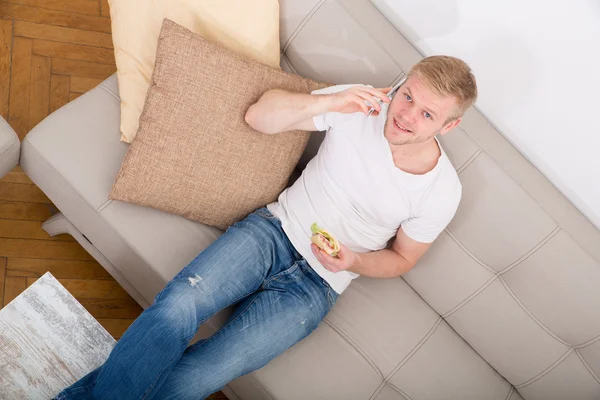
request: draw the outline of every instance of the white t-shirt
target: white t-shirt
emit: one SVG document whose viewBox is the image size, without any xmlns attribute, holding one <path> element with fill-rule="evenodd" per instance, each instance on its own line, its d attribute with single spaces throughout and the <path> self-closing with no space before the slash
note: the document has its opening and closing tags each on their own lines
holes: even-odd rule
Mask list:
<svg viewBox="0 0 600 400">
<path fill-rule="evenodd" d="M 338 293 L 342 293 L 354 278 L 360 276 L 349 271 L 331 272 L 323 267 L 311 251 L 311 225 L 316 222 L 320 227 L 327 230 L 351 250 L 357 252 L 377 251 L 385 248 L 401 226 L 407 235 L 418 242 L 432 243 L 453 218 L 461 198 L 462 187 L 456 172 L 440 145 L 441 155 L 434 169 L 423 175 L 414 175 L 403 171 L 395 166 L 389 145 L 383 133 L 387 109 L 387 102 L 378 116 L 367 116 L 363 113 L 345 114 L 332 112 L 314 117 L 316 129 L 327 132 L 316 156 L 312 159 L 296 182 L 281 193 L 277 201 L 267 206 L 271 213 L 281 220 L 283 229 L 293 245 L 315 271 Z M 313 94 L 324 94 L 340 91 L 355 85 L 340 85 L 314 91 Z"/>
</svg>

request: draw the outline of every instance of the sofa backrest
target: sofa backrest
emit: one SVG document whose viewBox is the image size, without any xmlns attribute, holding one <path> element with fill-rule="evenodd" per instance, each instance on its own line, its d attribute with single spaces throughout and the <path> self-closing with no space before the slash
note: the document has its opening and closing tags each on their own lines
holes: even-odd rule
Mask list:
<svg viewBox="0 0 600 400">
<path fill-rule="evenodd" d="M 552 399 L 600 398 L 600 232 L 474 108 L 466 114 L 460 126 L 442 138 L 441 142 L 458 172 L 463 185 L 463 198 L 456 216 L 419 264 L 403 278 L 468 344 L 527 398 Z M 379 87 L 390 86 L 423 57 L 386 19 L 368 0 L 280 0 L 282 68 L 306 77 L 334 83 L 364 83 Z M 315 133 L 301 161 L 301 167 L 315 154 L 322 139 L 322 133 Z"/>
</svg>

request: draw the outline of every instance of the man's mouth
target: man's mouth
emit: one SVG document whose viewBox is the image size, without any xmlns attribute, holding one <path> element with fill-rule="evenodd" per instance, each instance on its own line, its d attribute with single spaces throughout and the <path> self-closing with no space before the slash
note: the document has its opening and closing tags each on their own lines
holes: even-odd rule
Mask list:
<svg viewBox="0 0 600 400">
<path fill-rule="evenodd" d="M 412 133 L 412 131 L 404 126 L 398 123 L 398 122 L 394 117 L 394 123 L 395 125 L 400 131 L 408 133 Z"/>
</svg>

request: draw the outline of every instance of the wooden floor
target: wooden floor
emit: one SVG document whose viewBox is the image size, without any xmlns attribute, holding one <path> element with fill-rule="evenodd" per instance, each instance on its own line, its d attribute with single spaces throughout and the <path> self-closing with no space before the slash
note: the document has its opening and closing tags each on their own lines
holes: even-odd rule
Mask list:
<svg viewBox="0 0 600 400">
<path fill-rule="evenodd" d="M 111 34 L 108 0 L 0 0 L 0 114 L 14 128 L 21 140 L 30 129 L 52 112 L 95 86 L 116 71 Z M 18 167 L 0 180 L 0 308 L 7 304 L 47 271 L 51 272 L 108 331 L 117 340 L 143 310 L 98 263 L 71 236 L 63 235 L 51 238 L 41 228 L 42 222 L 58 211 L 40 189 Z M 210 399 L 227 399 L 222 393 L 216 393 Z"/>
</svg>

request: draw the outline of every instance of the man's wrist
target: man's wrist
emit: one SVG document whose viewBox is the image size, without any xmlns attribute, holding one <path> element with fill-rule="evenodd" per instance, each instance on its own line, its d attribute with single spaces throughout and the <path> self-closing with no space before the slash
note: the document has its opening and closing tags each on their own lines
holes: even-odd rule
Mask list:
<svg viewBox="0 0 600 400">
<path fill-rule="evenodd" d="M 364 265 L 364 259 L 361 255 L 361 253 L 354 253 L 356 257 L 353 263 L 348 269 L 348 271 L 356 273 L 362 269 Z"/>
<path fill-rule="evenodd" d="M 312 107 L 310 113 L 313 116 L 321 115 L 332 111 L 332 99 L 331 94 L 314 94 L 313 96 L 315 100 L 312 104 Z"/>
</svg>

